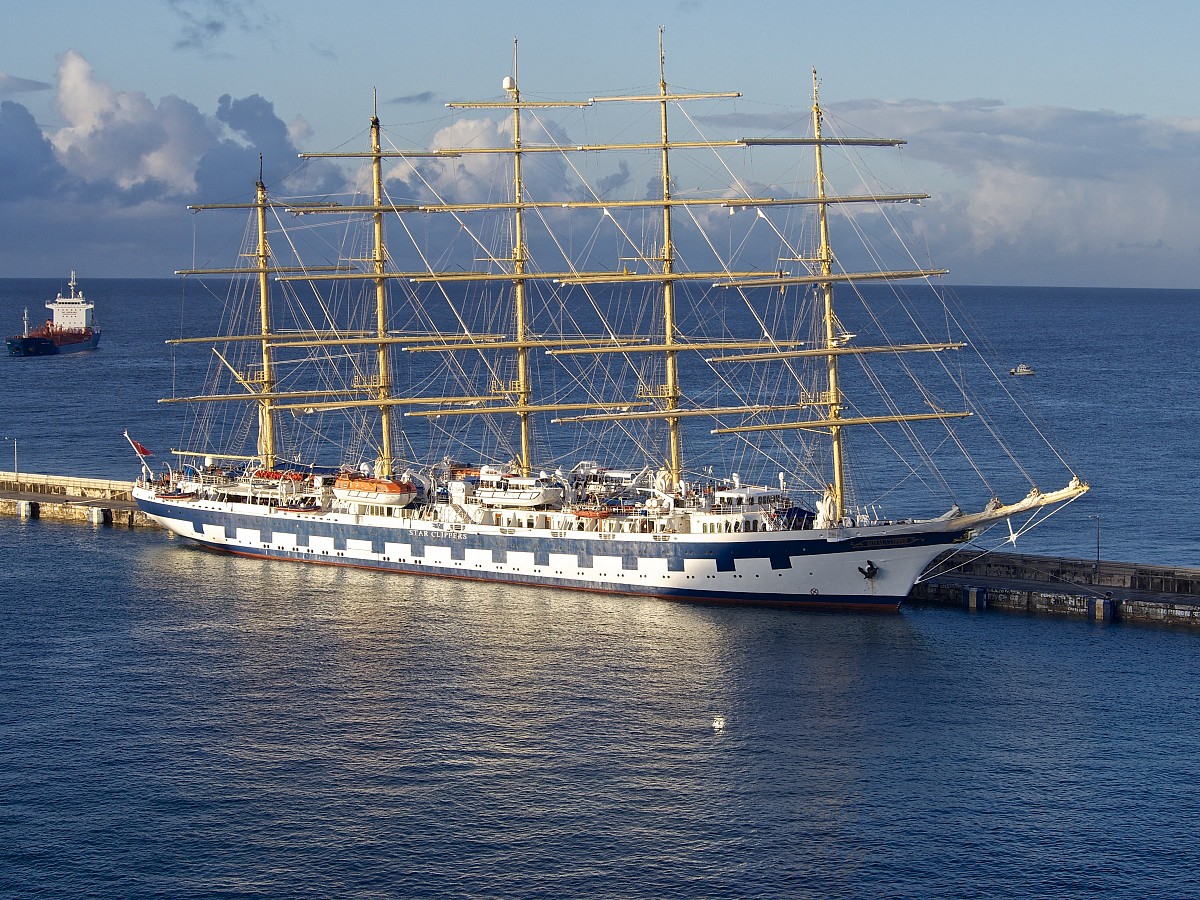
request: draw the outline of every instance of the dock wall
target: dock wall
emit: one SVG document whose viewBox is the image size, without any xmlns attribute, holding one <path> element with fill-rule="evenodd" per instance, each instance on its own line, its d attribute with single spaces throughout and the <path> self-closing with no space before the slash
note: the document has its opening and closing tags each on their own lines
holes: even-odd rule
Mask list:
<svg viewBox="0 0 1200 900">
<path fill-rule="evenodd" d="M 961 579 L 981 579 L 991 581 L 1037 581 L 1066 586 L 1086 586 L 1103 592 L 1107 590 L 1140 591 L 1191 596 L 1200 599 L 1200 568 L 1168 567 L 1130 563 L 995 552 L 959 551 L 950 562 L 939 562 L 934 565 L 945 572 L 938 578 Z"/>
<path fill-rule="evenodd" d="M 74 496 L 98 499 L 118 499 L 132 502 L 132 482 L 114 480 L 0 471 L 0 491 L 41 494 L 52 496 Z"/>
</svg>

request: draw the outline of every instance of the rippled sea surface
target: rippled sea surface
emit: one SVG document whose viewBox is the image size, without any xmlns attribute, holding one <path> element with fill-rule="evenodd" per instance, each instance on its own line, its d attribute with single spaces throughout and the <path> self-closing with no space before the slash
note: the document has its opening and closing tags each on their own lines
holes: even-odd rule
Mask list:
<svg viewBox="0 0 1200 900">
<path fill-rule="evenodd" d="M 1195 634 L 988 614 L 909 608 L 898 616 L 827 615 L 711 607 L 455 583 L 223 557 L 156 535 L 91 526 L 9 520 L 0 523 L 5 576 L 0 592 L 0 896 L 762 897 L 1185 896 L 1194 892 L 1200 818 L 1200 654 Z"/>
<path fill-rule="evenodd" d="M 155 532 L 0 518 L 0 897 L 798 897 L 1105 897 L 1119 900 L 1195 896 L 1200 849 L 1200 634 L 914 607 L 885 617 L 734 609 L 392 576 L 217 556 Z M 1042 408 L 1092 490 L 1017 549 L 1089 557 L 1101 516 L 1104 558 L 1198 566 L 1195 427 L 1200 408 L 1192 360 L 1200 334 L 1200 292 L 969 288 L 960 294 L 1006 361 L 1032 364 L 1039 375 L 1013 386 Z M 0 362 L 0 469 L 8 469 L 15 438 L 21 470 L 131 479 L 137 468 L 121 430 L 158 450 L 177 444 L 176 424 L 156 398 L 194 390 L 197 361 L 172 357 L 161 341 L 180 334 L 177 282 L 82 281 L 106 329 L 99 353 Z M 0 313 L 9 334 L 61 284 L 0 280 Z"/>
</svg>

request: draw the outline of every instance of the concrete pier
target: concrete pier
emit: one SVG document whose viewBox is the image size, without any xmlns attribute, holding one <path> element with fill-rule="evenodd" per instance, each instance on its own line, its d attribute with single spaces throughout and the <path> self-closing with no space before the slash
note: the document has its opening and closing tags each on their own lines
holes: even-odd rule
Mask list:
<svg viewBox="0 0 1200 900">
<path fill-rule="evenodd" d="M 0 471 L 0 514 L 14 515 L 23 520 L 40 518 L 134 527 L 160 527 L 138 509 L 131 496 L 132 482 Z"/>
<path fill-rule="evenodd" d="M 933 574 L 912 589 L 907 604 L 949 606 L 978 611 L 987 610 L 1074 617 L 1101 623 L 1108 622 L 1178 625 L 1200 629 L 1200 569 L 1150 566 L 1140 564 L 990 552 L 962 551 L 952 559 L 939 560 L 930 570 Z"/>
</svg>

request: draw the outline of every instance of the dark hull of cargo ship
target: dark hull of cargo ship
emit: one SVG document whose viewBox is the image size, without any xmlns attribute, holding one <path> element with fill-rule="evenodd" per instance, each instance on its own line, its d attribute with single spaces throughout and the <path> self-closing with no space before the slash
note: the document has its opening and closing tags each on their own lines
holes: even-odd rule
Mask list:
<svg viewBox="0 0 1200 900">
<path fill-rule="evenodd" d="M 249 557 L 361 568 L 397 573 L 700 602 L 854 610 L 895 611 L 931 560 L 965 538 L 961 528 L 879 531 L 831 540 L 819 532 L 777 532 L 731 540 L 705 535 L 621 536 L 542 531 L 525 534 L 513 529 L 478 529 L 435 522 L 392 524 L 384 519 L 368 524 L 353 517 L 274 511 L 242 512 L 181 499 L 162 499 L 134 490 L 140 508 L 170 530 L 209 549 Z"/>
<path fill-rule="evenodd" d="M 101 333 L 97 330 L 85 335 L 78 335 L 49 337 L 17 335 L 6 339 L 9 355 L 22 357 L 55 355 L 97 349 Z"/>
</svg>

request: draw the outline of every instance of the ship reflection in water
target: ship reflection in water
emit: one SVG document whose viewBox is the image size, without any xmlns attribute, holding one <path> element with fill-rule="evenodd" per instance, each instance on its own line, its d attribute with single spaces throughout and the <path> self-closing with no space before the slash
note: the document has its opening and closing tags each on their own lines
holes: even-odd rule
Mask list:
<svg viewBox="0 0 1200 900">
<path fill-rule="evenodd" d="M 382 790 L 394 827 L 430 854 L 440 854 L 453 831 L 488 835 L 490 865 L 509 867 L 508 852 L 538 856 L 541 844 L 610 842 L 615 859 L 644 868 L 653 855 L 637 835 L 675 829 L 725 838 L 761 828 L 797 830 L 828 866 L 866 866 L 871 855 L 854 844 L 867 819 L 879 814 L 869 789 L 881 757 L 898 764 L 904 749 L 876 724 L 893 725 L 891 672 L 929 674 L 936 663 L 908 618 L 833 613 L 796 616 L 775 610 L 722 608 L 627 597 L 491 585 L 228 557 L 184 545 L 142 558 L 142 583 L 187 583 L 189 588 L 163 600 L 166 631 L 180 621 L 196 621 L 199 657 L 214 656 L 200 718 L 217 717 L 235 738 L 236 754 L 259 766 L 308 768 L 314 749 L 296 733 L 312 732 L 324 758 L 314 775 L 324 785 L 295 784 L 295 804 L 313 792 L 368 796 Z M 692 866 L 696 848 L 674 848 Z M 704 860 L 714 875 L 726 861 Z"/>
</svg>

